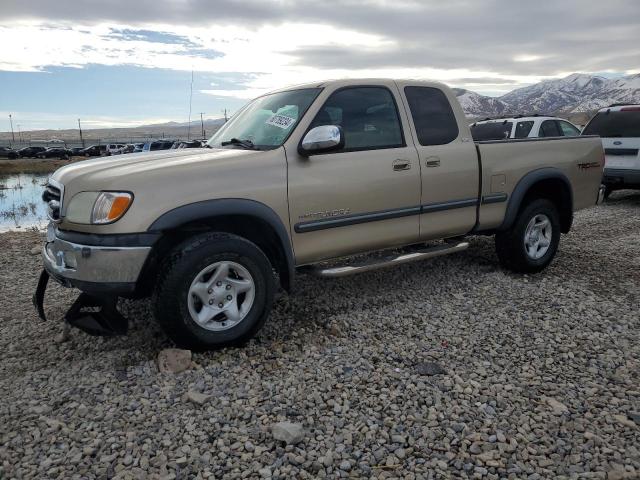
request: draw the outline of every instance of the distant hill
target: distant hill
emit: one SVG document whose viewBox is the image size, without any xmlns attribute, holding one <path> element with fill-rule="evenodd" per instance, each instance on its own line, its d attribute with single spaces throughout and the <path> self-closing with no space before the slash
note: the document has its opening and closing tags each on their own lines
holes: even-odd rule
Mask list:
<svg viewBox="0 0 640 480">
<path fill-rule="evenodd" d="M 608 79 L 600 76 L 575 73 L 564 78 L 544 81 L 530 86 L 514 90 L 500 97 L 489 97 L 466 90 L 456 89 L 456 93 L 466 114 L 471 117 L 490 117 L 511 114 L 521 114 L 540 113 L 560 115 L 566 117 L 580 118 L 589 117 L 591 112 L 615 103 L 640 103 L 640 73 L 616 79 Z"/>
<path fill-rule="evenodd" d="M 83 129 L 83 137 L 86 143 L 91 143 L 99 140 L 103 143 L 111 142 L 134 142 L 152 138 L 187 138 L 188 134 L 193 138 L 202 138 L 202 123 L 198 120 L 191 123 L 190 133 L 187 122 L 171 122 L 124 128 Z M 50 142 L 55 139 L 75 144 L 79 143 L 79 134 L 78 129 L 72 129 L 58 130 L 50 129 L 44 130 L 22 131 L 22 138 L 35 143 L 40 142 Z M 209 137 L 219 129 L 225 121 L 221 119 L 208 119 L 204 121 L 205 136 Z M 11 140 L 11 132 L 0 132 L 0 140 L 6 142 Z M 16 140 L 19 134 L 15 132 Z"/>
</svg>

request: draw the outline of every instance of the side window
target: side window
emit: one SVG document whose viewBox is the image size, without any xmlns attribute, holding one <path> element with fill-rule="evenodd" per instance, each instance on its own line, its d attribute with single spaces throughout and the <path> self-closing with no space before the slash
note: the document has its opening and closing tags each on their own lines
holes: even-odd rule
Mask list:
<svg viewBox="0 0 640 480">
<path fill-rule="evenodd" d="M 443 92 L 437 88 L 408 86 L 404 89 L 416 130 L 419 143 L 423 146 L 447 144 L 457 138 L 459 131 L 455 115 L 448 100 Z"/>
<path fill-rule="evenodd" d="M 531 131 L 533 127 L 534 123 L 533 121 L 521 121 L 523 122 L 518 122 L 516 126 L 514 138 L 527 138 Z"/>
<path fill-rule="evenodd" d="M 568 122 L 564 121 L 558 121 L 561 130 L 563 135 L 566 136 L 576 136 L 580 135 L 580 131 L 578 129 Z"/>
<path fill-rule="evenodd" d="M 546 120 L 542 122 L 540 129 L 540 137 L 553 137 L 562 136 L 558 128 L 557 124 L 555 120 Z"/>
<path fill-rule="evenodd" d="M 394 98 L 389 90 L 383 87 L 353 87 L 339 90 L 333 93 L 328 99 L 318 113 L 311 124 L 311 128 L 323 125 L 336 125 L 341 126 L 345 137 L 344 151 L 390 148 L 395 148 L 404 146 L 402 130 Z"/>
</svg>

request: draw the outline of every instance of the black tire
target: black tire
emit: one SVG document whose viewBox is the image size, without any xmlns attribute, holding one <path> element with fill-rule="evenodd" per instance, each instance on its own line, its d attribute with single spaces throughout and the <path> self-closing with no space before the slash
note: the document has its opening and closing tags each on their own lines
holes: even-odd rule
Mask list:
<svg viewBox="0 0 640 480">
<path fill-rule="evenodd" d="M 275 285 L 272 267 L 267 257 L 255 244 L 241 237 L 225 233 L 215 232 L 200 235 L 191 238 L 175 248 L 162 266 L 153 296 L 155 318 L 172 340 L 180 347 L 199 351 L 242 345 L 258 332 L 269 316 L 275 291 Z M 254 279 L 255 295 L 252 306 L 244 318 L 234 327 L 221 331 L 207 330 L 194 321 L 189 313 L 188 294 L 192 282 L 203 269 L 219 261 L 232 261 L 246 268 Z"/>
<path fill-rule="evenodd" d="M 612 187 L 610 185 L 606 185 L 605 188 L 603 198 L 603 200 L 607 200 L 610 196 L 613 191 L 614 191 Z"/>
<path fill-rule="evenodd" d="M 497 255 L 502 266 L 512 271 L 520 273 L 536 273 L 542 271 L 553 259 L 558 249 L 560 238 L 560 219 L 557 209 L 553 203 L 546 199 L 536 199 L 527 203 L 520 211 L 513 225 L 509 230 L 498 232 L 495 238 L 496 249 Z M 537 215 L 546 215 L 550 221 L 551 227 L 551 239 L 548 250 L 542 257 L 535 259 L 528 255 L 525 246 L 525 234 L 528 224 Z"/>
</svg>

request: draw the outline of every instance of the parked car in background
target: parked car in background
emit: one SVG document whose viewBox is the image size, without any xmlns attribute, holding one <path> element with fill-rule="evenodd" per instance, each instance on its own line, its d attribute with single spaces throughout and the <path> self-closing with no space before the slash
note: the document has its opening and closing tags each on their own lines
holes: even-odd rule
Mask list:
<svg viewBox="0 0 640 480">
<path fill-rule="evenodd" d="M 203 144 L 203 142 L 199 140 L 192 140 L 188 141 L 182 141 L 176 142 L 172 148 L 180 149 L 187 148 L 202 148 Z"/>
<path fill-rule="evenodd" d="M 107 144 L 106 146 L 106 150 L 105 154 L 108 155 L 121 154 L 120 150 L 126 145 L 123 144 Z"/>
<path fill-rule="evenodd" d="M 606 159 L 603 178 L 603 182 L 605 186 L 605 197 L 615 190 L 627 188 L 632 189 L 640 189 L 640 105 L 613 105 L 613 106 L 599 110 L 586 126 L 583 132 L 584 135 L 599 135 L 602 139 Z"/>
<path fill-rule="evenodd" d="M 78 156 L 83 155 L 84 147 L 73 147 L 70 149 L 71 151 L 72 156 Z"/>
<path fill-rule="evenodd" d="M 40 146 L 27 146 L 29 147 L 24 147 L 17 151 L 19 158 L 36 158 L 39 153 L 43 152 L 47 148 Z"/>
<path fill-rule="evenodd" d="M 475 141 L 482 141 L 525 138 L 576 136 L 580 135 L 580 129 L 566 120 L 557 117 L 533 115 L 534 116 L 520 116 L 489 119 L 476 122 L 471 125 L 471 130 L 472 136 Z"/>
<path fill-rule="evenodd" d="M 64 318 L 72 325 L 94 334 L 126 333 L 127 321 L 117 310 L 117 296 L 153 296 L 154 315 L 174 342 L 181 347 L 201 350 L 241 344 L 256 334 L 267 319 L 279 281 L 284 290 L 292 287 L 296 270 L 332 278 L 459 252 L 469 248 L 468 235 L 495 235 L 497 257 L 505 268 L 522 273 L 538 273 L 553 261 L 562 234 L 571 231 L 573 212 L 599 203 L 604 155 L 600 138 L 584 136 L 565 138 L 472 142 L 469 125 L 453 90 L 439 83 L 412 80 L 354 79 L 309 83 L 260 96 L 221 127 L 208 143 L 209 149 L 191 153 L 177 150 L 141 155 L 122 162 L 105 161 L 85 162 L 56 170 L 43 193 L 52 221 L 42 253 L 45 266 L 34 299 L 40 316 L 45 318 L 44 297 L 49 275 L 66 287 L 76 287 L 84 292 Z M 358 254 L 387 249 L 387 254 L 359 262 Z M 326 265 L 326 259 L 344 263 Z"/>
<path fill-rule="evenodd" d="M 123 154 L 132 153 L 135 149 L 135 145 L 133 144 L 125 144 L 127 145 L 123 145 L 122 147 L 118 149 L 117 154 Z"/>
<path fill-rule="evenodd" d="M 88 157 L 93 156 L 100 156 L 105 155 L 106 151 L 106 145 L 93 145 L 88 147 L 83 150 L 83 154 Z"/>
<path fill-rule="evenodd" d="M 46 158 L 51 158 L 68 159 L 72 156 L 72 152 L 68 149 L 63 147 L 50 147 L 45 150 L 37 154 L 37 158 L 45 159 Z"/>
<path fill-rule="evenodd" d="M 8 147 L 6 147 L 0 146 L 0 158 L 14 159 L 18 158 L 18 153 L 14 150 Z"/>
<path fill-rule="evenodd" d="M 143 152 L 144 143 L 135 143 L 133 153 Z"/>
<path fill-rule="evenodd" d="M 141 151 L 147 152 L 148 151 L 167 150 L 171 148 L 175 142 L 175 140 L 166 140 L 158 140 L 145 143 Z"/>
</svg>

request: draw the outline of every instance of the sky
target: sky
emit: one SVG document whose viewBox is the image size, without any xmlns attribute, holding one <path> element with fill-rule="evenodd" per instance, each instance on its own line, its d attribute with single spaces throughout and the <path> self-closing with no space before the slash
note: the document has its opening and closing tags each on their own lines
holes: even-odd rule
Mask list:
<svg viewBox="0 0 640 480">
<path fill-rule="evenodd" d="M 0 130 L 9 130 L 9 113 L 20 129 L 75 128 L 80 117 L 84 128 L 137 125 L 170 121 L 187 122 L 193 70 L 192 118 L 219 118 L 223 109 L 234 112 L 250 98 L 286 85 L 339 77 L 370 77 L 427 78 L 494 96 L 546 79 L 561 77 L 577 72 L 618 76 L 640 72 L 640 0 L 418 0 L 309 1 L 305 0 L 83 0 L 0 0 Z"/>
</svg>

